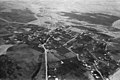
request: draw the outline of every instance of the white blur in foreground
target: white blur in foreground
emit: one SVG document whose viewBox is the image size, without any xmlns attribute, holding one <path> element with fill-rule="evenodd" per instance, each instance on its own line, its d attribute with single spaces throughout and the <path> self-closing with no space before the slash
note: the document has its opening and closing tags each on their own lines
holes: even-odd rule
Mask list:
<svg viewBox="0 0 120 80">
<path fill-rule="evenodd" d="M 60 80 L 57 78 L 55 78 L 55 80 Z"/>
</svg>

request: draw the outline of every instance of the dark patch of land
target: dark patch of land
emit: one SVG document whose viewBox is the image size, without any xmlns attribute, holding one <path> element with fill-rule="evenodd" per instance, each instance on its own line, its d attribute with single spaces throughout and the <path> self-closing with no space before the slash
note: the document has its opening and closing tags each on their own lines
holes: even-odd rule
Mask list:
<svg viewBox="0 0 120 80">
<path fill-rule="evenodd" d="M 71 19 L 76 19 L 80 21 L 85 21 L 92 24 L 98 24 L 107 26 L 111 26 L 113 22 L 119 19 L 120 19 L 120 17 L 119 17 L 112 15 L 105 14 L 99 13 L 85 13 L 79 14 L 66 12 L 62 12 L 65 14 L 62 16 L 68 16 L 70 20 Z"/>
<path fill-rule="evenodd" d="M 4 26 L 8 25 L 7 22 L 6 22 L 2 20 L 0 20 L 0 28 Z"/>
<path fill-rule="evenodd" d="M 12 9 L 11 12 L 0 12 L 0 18 L 2 18 L 11 22 L 21 22 L 26 23 L 37 19 L 34 17 L 34 13 L 33 13 L 28 9 L 27 8 L 24 10 L 16 9 Z"/>
<path fill-rule="evenodd" d="M 0 5 L 0 11 L 4 10 L 6 8 L 2 8 Z"/>
</svg>

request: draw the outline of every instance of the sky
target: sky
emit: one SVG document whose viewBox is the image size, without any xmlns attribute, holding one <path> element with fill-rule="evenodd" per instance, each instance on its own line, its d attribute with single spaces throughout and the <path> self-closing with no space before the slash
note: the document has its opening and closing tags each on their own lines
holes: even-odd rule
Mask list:
<svg viewBox="0 0 120 80">
<path fill-rule="evenodd" d="M 119 12 L 120 10 L 120 0 L 21 0 L 24 1 L 28 1 L 29 2 L 34 1 L 32 2 L 36 1 L 41 2 L 47 2 L 45 3 L 51 7 L 52 6 L 58 8 L 60 10 L 75 9 L 73 10 L 83 11 L 81 10 L 85 11 L 83 10 L 87 11 L 88 10 L 89 12 L 90 8 L 92 11 L 92 9 L 94 10 L 98 10 L 102 11 L 100 10 L 108 11 L 113 10 L 111 11 L 115 10 Z"/>
<path fill-rule="evenodd" d="M 119 15 L 120 11 L 120 0 L 0 0 L 1 1 L 22 1 L 32 3 L 36 3 L 34 2 L 39 3 L 40 3 L 40 2 L 44 4 L 48 7 L 52 8 L 56 8 L 56 10 L 63 11 L 76 11 L 80 12 L 79 11 L 83 12 L 96 11 L 111 13 L 113 13 Z M 39 4 L 36 5 L 40 6 Z"/>
</svg>

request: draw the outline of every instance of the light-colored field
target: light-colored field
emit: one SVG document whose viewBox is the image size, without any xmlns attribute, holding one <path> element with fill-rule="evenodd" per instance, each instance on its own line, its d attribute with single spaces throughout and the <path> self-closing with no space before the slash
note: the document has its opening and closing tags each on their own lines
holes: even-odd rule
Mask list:
<svg viewBox="0 0 120 80">
<path fill-rule="evenodd" d="M 111 76 L 110 75 L 110 80 L 120 80 L 120 68 L 118 71 Z"/>
</svg>

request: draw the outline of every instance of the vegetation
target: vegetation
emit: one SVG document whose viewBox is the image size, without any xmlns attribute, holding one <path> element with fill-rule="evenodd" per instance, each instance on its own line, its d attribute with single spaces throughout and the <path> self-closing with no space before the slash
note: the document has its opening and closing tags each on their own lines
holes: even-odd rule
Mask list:
<svg viewBox="0 0 120 80">
<path fill-rule="evenodd" d="M 115 44 L 119 44 L 118 41 L 114 41 L 113 42 L 114 38 L 98 32 L 95 31 L 97 30 L 82 27 L 82 28 L 87 30 L 87 32 L 79 33 L 73 31 L 69 29 L 69 26 L 61 27 L 61 26 L 53 30 L 47 29 L 47 28 L 31 24 L 27 25 L 14 23 L 13 25 L 12 23 L 7 26 L 1 31 L 2 36 L 0 36 L 1 41 L 2 44 L 7 45 L 11 44 L 15 47 L 12 47 L 8 48 L 5 55 L 0 55 L 0 64 L 3 66 L 0 66 L 0 74 L 2 74 L 0 78 L 2 79 L 4 78 L 8 78 L 14 80 L 13 78 L 19 78 L 24 80 L 28 79 L 35 79 L 37 75 L 38 76 L 43 75 L 45 76 L 44 72 L 40 74 L 45 68 L 41 69 L 41 67 L 44 62 L 44 59 L 43 61 L 45 51 L 48 50 L 49 57 L 48 60 L 48 73 L 49 79 L 53 79 L 53 80 L 58 77 L 62 79 L 69 79 L 70 76 L 77 80 L 89 80 L 88 74 L 86 73 L 90 73 L 95 79 L 96 80 L 103 80 L 107 78 L 111 75 L 118 69 L 120 65 L 119 60 L 116 59 L 115 55 L 117 56 L 119 54 L 114 54 L 114 53 L 118 53 L 120 49 L 118 48 L 110 48 L 114 46 L 119 46 Z M 11 74 L 5 72 L 9 72 L 8 68 L 12 69 Z M 24 29 L 29 27 L 29 30 Z M 79 26 L 72 26 L 75 27 L 81 27 Z M 114 43 L 111 46 L 110 43 Z M 34 54 L 31 54 L 33 50 Z M 11 62 L 9 64 L 9 58 Z M 21 72 L 16 74 L 15 76 L 16 72 Z M 42 57 L 39 56 L 43 55 L 42 56 Z M 25 65 L 24 66 L 24 67 L 21 66 Z"/>
</svg>

